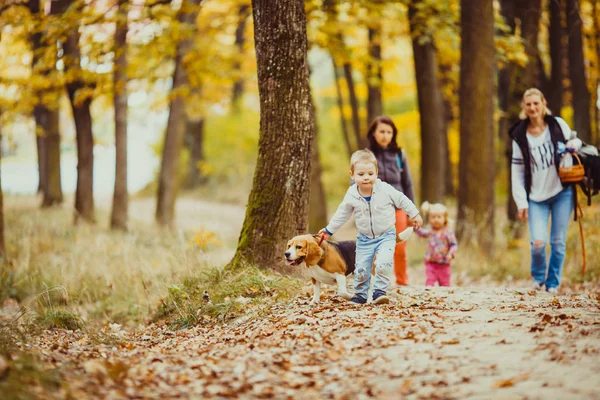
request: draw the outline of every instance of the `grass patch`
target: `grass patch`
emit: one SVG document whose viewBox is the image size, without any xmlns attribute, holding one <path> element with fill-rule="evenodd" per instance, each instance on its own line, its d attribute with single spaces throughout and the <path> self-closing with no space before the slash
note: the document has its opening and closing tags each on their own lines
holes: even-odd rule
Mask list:
<svg viewBox="0 0 600 400">
<path fill-rule="evenodd" d="M 85 322 L 77 315 L 66 310 L 56 309 L 49 309 L 44 312 L 35 319 L 37 325 L 45 329 L 56 329 L 61 328 L 71 330 L 79 330 L 85 328 Z"/>
<path fill-rule="evenodd" d="M 229 271 L 219 268 L 213 268 L 196 277 L 185 278 L 180 285 L 174 285 L 169 288 L 168 296 L 161 300 L 160 306 L 155 316 L 156 320 L 167 320 L 175 327 L 187 327 L 199 324 L 218 322 L 226 322 L 242 315 L 252 306 L 267 303 L 271 301 L 285 299 L 299 292 L 301 283 L 296 279 L 287 277 L 251 266 Z"/>
<path fill-rule="evenodd" d="M 6 236 L 7 251 L 10 256 L 10 262 L 0 266 L 0 305 L 6 298 L 14 298 L 22 304 L 31 305 L 47 326 L 77 326 L 73 318 L 63 312 L 75 312 L 85 321 L 132 323 L 144 322 L 153 314 L 159 299 L 165 296 L 169 285 L 206 268 L 205 256 L 219 246 L 210 241 L 198 246 L 195 232 L 162 230 L 152 224 L 145 224 L 132 219 L 129 233 L 111 232 L 108 227 L 109 216 L 104 212 L 97 212 L 98 221 L 106 221 L 106 226 L 101 224 L 73 226 L 71 207 L 60 207 L 41 210 L 36 198 L 7 196 L 5 200 Z"/>
</svg>

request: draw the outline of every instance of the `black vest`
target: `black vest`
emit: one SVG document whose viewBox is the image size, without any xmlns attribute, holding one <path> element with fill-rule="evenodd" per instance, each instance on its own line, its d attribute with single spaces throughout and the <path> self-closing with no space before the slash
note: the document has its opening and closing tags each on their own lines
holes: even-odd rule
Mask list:
<svg viewBox="0 0 600 400">
<path fill-rule="evenodd" d="M 525 187 L 528 199 L 530 193 L 532 181 L 531 162 L 531 158 L 527 136 L 527 127 L 529 123 L 529 118 L 518 122 L 509 129 L 509 135 L 518 145 L 522 153 L 525 171 Z M 545 115 L 544 120 L 548 125 L 552 142 L 554 147 L 554 163 L 558 173 L 560 161 L 560 155 L 558 152 L 558 143 L 561 142 L 565 143 L 566 141 L 561 128 L 557 120 L 552 115 Z M 562 187 L 566 187 L 564 183 Z"/>
</svg>

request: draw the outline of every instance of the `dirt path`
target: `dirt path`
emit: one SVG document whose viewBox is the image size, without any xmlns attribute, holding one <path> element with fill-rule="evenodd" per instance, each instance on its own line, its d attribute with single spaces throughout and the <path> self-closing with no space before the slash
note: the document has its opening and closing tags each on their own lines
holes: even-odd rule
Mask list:
<svg viewBox="0 0 600 400">
<path fill-rule="evenodd" d="M 566 398 L 595 399 L 600 397 L 600 305 L 598 293 L 581 293 L 554 297 L 546 293 L 516 288 L 478 288 L 464 287 L 427 289 L 420 285 L 393 290 L 391 304 L 382 306 L 356 306 L 329 296 L 319 306 L 310 306 L 306 294 L 290 301 L 260 305 L 250 317 L 227 324 L 209 324 L 187 330 L 173 331 L 164 326 L 142 326 L 127 332 L 117 325 L 108 326 L 101 334 L 57 330 L 44 332 L 31 347 L 39 351 L 48 368 L 60 367 L 67 386 L 51 396 L 78 398 L 184 398 L 363 399 L 431 398 L 518 399 Z M 226 245 L 214 258 L 230 257 L 243 219 L 244 207 L 219 205 L 184 199 L 177 202 L 178 225 L 188 230 L 203 227 L 220 232 Z M 132 218 L 150 222 L 153 217 L 154 203 L 150 200 L 134 200 L 131 209 Z"/>
<path fill-rule="evenodd" d="M 74 398 L 193 398 L 214 399 L 230 397 L 246 398 L 302 399 L 433 398 L 529 399 L 568 398 L 595 399 L 600 393 L 600 323 L 599 302 L 586 294 L 556 297 L 544 293 L 521 290 L 461 288 L 429 290 L 413 287 L 395 295 L 393 304 L 382 306 L 355 306 L 329 298 L 317 307 L 310 306 L 303 297 L 266 308 L 257 317 L 223 326 L 209 326 L 174 332 L 157 326 L 141 327 L 133 332 L 123 332 L 117 325 L 109 328 L 104 339 L 111 338 L 120 344 L 102 344 L 80 332 L 49 331 L 35 344 L 50 365 L 74 364 L 64 378 Z"/>
</svg>

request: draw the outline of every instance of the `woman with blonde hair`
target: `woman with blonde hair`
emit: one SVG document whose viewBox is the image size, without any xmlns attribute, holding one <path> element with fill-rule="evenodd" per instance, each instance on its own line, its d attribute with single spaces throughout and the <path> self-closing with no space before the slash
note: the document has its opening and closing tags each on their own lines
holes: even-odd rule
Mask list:
<svg viewBox="0 0 600 400">
<path fill-rule="evenodd" d="M 525 91 L 521 102 L 522 110 L 520 116 L 521 120 L 508 130 L 513 142 L 511 177 L 512 194 L 518 209 L 518 216 L 521 221 L 528 221 L 531 246 L 531 275 L 533 279 L 533 288 L 537 290 L 545 287 L 549 293 L 556 294 L 560 284 L 566 249 L 566 236 L 569 220 L 573 210 L 574 196 L 574 188 L 561 182 L 558 173 L 561 155 L 566 151 L 577 151 L 583 144 L 562 118 L 553 116 L 547 106 L 546 99 L 540 90 L 532 88 Z M 546 244 L 548 240 L 548 225 L 551 217 L 550 242 L 551 252 L 549 263 L 546 263 Z"/>
</svg>

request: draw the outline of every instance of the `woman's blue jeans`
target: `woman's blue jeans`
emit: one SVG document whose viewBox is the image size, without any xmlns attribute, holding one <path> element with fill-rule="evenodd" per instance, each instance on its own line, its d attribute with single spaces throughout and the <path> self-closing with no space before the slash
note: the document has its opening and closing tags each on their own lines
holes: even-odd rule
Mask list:
<svg viewBox="0 0 600 400">
<path fill-rule="evenodd" d="M 534 280 L 541 285 L 545 284 L 546 289 L 559 287 L 566 250 L 566 237 L 568 225 L 573 209 L 573 187 L 569 186 L 556 195 L 544 201 L 538 202 L 530 200 L 528 215 L 531 245 L 531 274 Z M 551 250 L 548 268 L 546 264 L 546 245 L 548 237 L 548 224 L 551 216 L 550 241 Z"/>
</svg>

